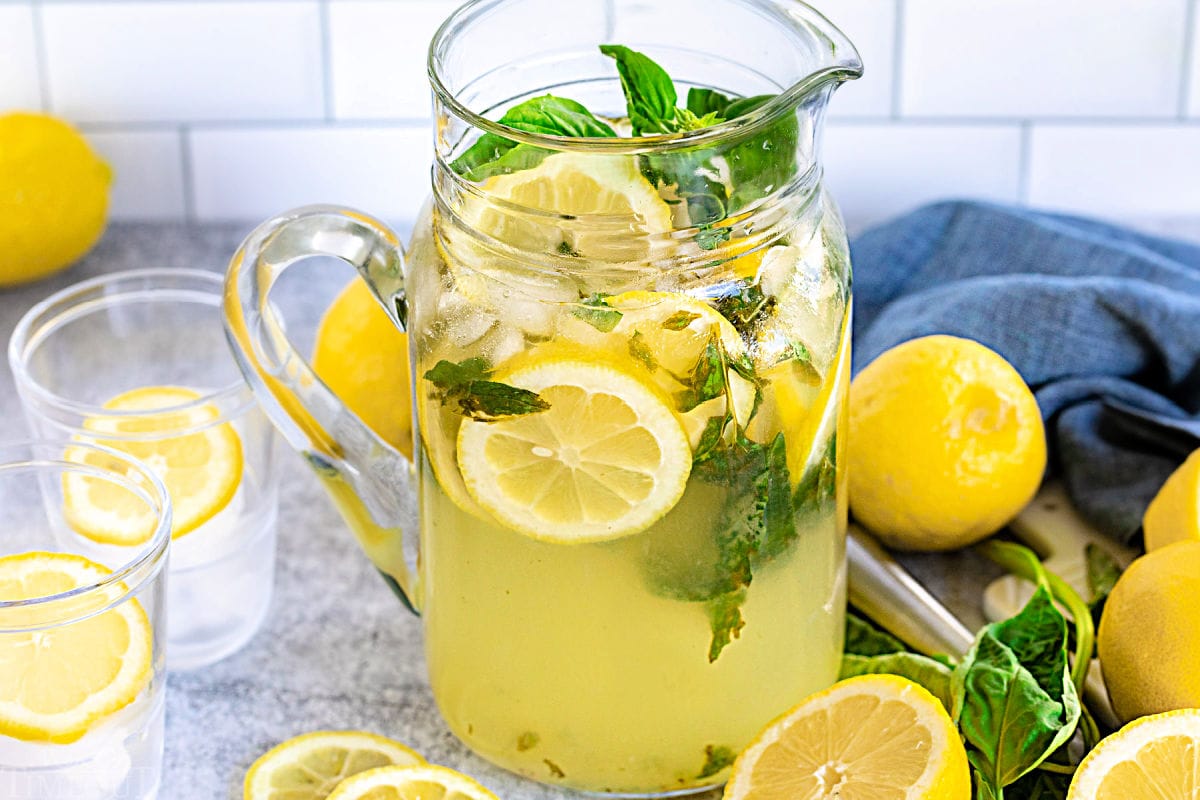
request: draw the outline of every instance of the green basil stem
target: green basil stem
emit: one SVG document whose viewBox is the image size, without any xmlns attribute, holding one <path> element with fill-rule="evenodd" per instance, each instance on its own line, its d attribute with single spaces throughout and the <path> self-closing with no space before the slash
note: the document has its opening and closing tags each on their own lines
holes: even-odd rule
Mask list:
<svg viewBox="0 0 1200 800">
<path fill-rule="evenodd" d="M 1071 675 L 1081 701 L 1094 647 L 1094 624 L 1089 606 L 1075 590 L 1060 577 L 1046 569 L 1036 554 L 1028 548 L 1018 544 L 992 539 L 984 542 L 976 547 L 979 552 L 1011 573 L 1030 582 L 1046 586 L 1055 600 L 1067 608 L 1074 622 L 1076 638 Z M 1082 712 L 1080 722 L 1086 746 L 1090 750 L 1100 739 L 1098 727 L 1085 703 L 1081 703 Z"/>
<path fill-rule="evenodd" d="M 1073 765 L 1058 764 L 1047 759 L 1039 764 L 1037 768 L 1044 771 L 1064 775 L 1072 775 L 1077 771 L 1077 767 Z"/>
</svg>

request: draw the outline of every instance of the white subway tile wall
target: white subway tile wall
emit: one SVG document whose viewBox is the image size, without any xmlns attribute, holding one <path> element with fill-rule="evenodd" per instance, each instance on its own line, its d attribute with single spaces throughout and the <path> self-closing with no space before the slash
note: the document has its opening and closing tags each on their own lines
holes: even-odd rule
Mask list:
<svg viewBox="0 0 1200 800">
<path fill-rule="evenodd" d="M 350 203 L 402 225 L 413 218 L 428 189 L 430 139 L 425 54 L 429 38 L 456 0 L 0 0 L 0 111 L 27 108 L 49 110 L 77 124 L 115 168 L 112 216 L 125 219 L 255 220 L 304 202 Z M 835 96 L 825 144 L 830 184 L 854 229 L 943 197 L 973 196 L 1113 216 L 1200 216 L 1200 0 L 811 0 L 858 44 L 867 75 Z"/>
<path fill-rule="evenodd" d="M 0 109 L 37 107 L 41 104 L 39 77 L 35 44 L 35 33 L 32 7 L 25 5 L 0 5 Z"/>
</svg>

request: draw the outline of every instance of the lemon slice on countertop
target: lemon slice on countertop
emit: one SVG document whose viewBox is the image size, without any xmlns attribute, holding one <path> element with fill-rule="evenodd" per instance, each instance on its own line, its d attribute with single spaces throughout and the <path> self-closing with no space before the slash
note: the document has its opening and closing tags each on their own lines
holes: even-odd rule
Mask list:
<svg viewBox="0 0 1200 800">
<path fill-rule="evenodd" d="M 495 795 L 472 778 L 445 767 L 429 765 L 402 767 L 383 767 L 361 773 L 342 782 L 330 796 L 330 800 L 499 800 Z"/>
<path fill-rule="evenodd" d="M 248 770 L 244 783 L 244 800 L 323 800 L 346 779 L 369 770 L 392 766 L 408 766 L 424 764 L 424 759 L 410 748 L 391 739 L 364 731 L 318 731 L 288 739 L 260 756 Z"/>
</svg>

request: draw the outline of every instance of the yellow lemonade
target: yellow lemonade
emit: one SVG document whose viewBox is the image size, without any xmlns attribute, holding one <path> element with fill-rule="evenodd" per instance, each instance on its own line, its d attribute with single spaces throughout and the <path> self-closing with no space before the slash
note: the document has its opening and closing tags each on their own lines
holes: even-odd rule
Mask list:
<svg viewBox="0 0 1200 800">
<path fill-rule="evenodd" d="M 843 268 L 818 230 L 807 247 L 778 246 L 725 264 L 732 277 L 751 266 L 771 270 L 782 301 L 750 317 L 728 303 L 686 292 L 639 290 L 562 302 L 550 288 L 450 263 L 445 250 L 416 240 L 410 254 L 443 277 L 435 306 L 451 316 L 419 317 L 413 327 L 421 521 L 422 607 L 431 688 L 442 714 L 457 737 L 494 763 L 543 782 L 590 791 L 653 794 L 722 783 L 734 757 L 770 719 L 837 678 L 843 635 L 845 487 L 839 464 L 849 363 L 849 303 L 843 290 L 805 307 L 785 295 L 806 271 Z M 639 448 L 683 464 L 656 463 L 651 489 L 613 476 L 637 461 Z M 652 512 L 661 484 L 678 480 L 680 492 Z M 684 442 L 682 456 L 670 456 L 672 435 Z M 496 393 L 515 407 L 491 408 Z M 673 422 L 654 421 L 660 406 Z"/>
</svg>

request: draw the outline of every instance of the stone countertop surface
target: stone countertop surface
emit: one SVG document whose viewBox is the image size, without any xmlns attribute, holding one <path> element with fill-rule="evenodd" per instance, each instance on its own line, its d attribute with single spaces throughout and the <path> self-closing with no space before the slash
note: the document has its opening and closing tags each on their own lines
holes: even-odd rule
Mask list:
<svg viewBox="0 0 1200 800">
<path fill-rule="evenodd" d="M 160 796 L 165 800 L 232 800 L 240 797 L 243 774 L 257 756 L 283 739 L 316 729 L 366 729 L 399 739 L 436 762 L 471 774 L 505 800 L 548 800 L 572 795 L 515 777 L 487 763 L 459 744 L 440 719 L 426 679 L 419 621 L 402 607 L 359 550 L 320 486 L 299 457 L 287 452 L 282 459 L 278 559 L 273 606 L 260 632 L 245 648 L 216 664 L 196 671 L 171 673 L 168 678 L 164 775 Z M 146 267 L 188 267 L 222 271 L 249 227 L 241 224 L 197 225 L 114 223 L 94 251 L 70 271 L 31 286 L 0 291 L 0 340 L 6 343 L 18 319 L 33 303 L 74 282 L 103 273 Z M 980 589 L 995 571 L 971 553 L 948 556 L 907 556 L 905 565 L 971 627 L 981 624 Z M 28 436 L 9 371 L 0 368 L 0 441 Z M 1200 240 L 1200 220 L 1175 220 L 1143 225 L 1151 231 Z M 715 792 L 698 800 L 714 800 Z"/>
</svg>

